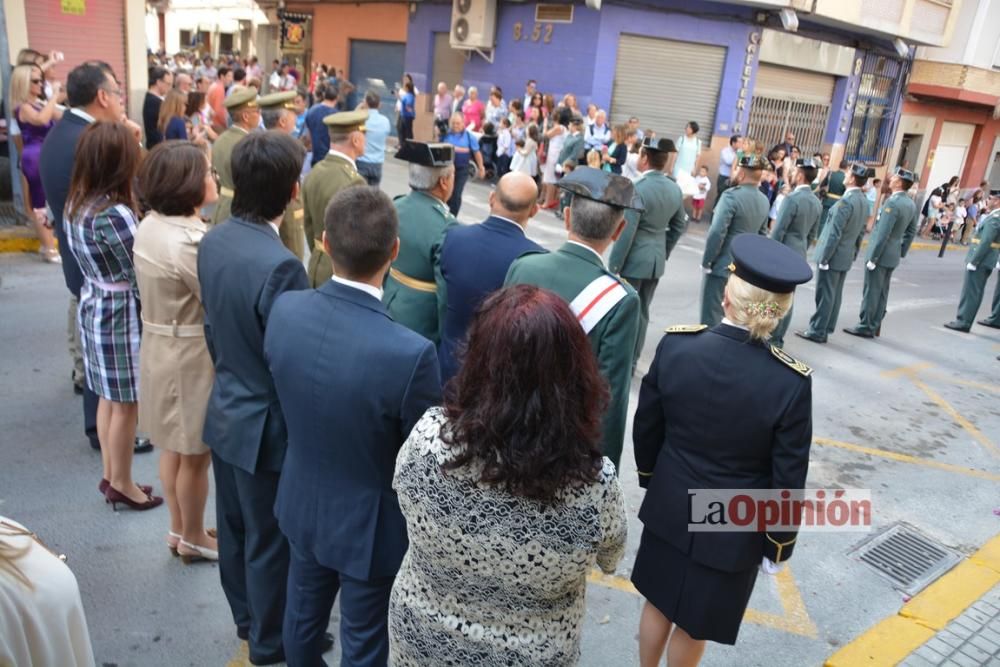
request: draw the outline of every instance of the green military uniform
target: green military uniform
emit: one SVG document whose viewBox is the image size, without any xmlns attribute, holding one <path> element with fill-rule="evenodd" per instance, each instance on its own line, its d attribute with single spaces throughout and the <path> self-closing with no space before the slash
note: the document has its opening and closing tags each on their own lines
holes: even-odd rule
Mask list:
<svg viewBox="0 0 1000 667">
<path fill-rule="evenodd" d="M 218 199 L 211 220 L 212 225 L 219 224 L 229 218 L 231 214 L 231 208 L 235 187 L 232 176 L 231 161 L 232 152 L 239 141 L 250 133 L 243 127 L 233 125 L 220 134 L 212 147 L 212 165 L 218 177 L 219 184 Z M 225 99 L 224 106 L 231 113 L 257 107 L 257 89 L 253 87 L 238 90 Z"/>
<path fill-rule="evenodd" d="M 368 185 L 366 181 L 357 171 L 353 161 L 349 156 L 332 150 L 327 156 L 313 167 L 306 178 L 302 188 L 302 204 L 304 211 L 304 233 L 306 243 L 310 250 L 308 272 L 311 286 L 315 288 L 329 280 L 333 274 L 332 262 L 323 248 L 324 214 L 329 203 L 336 194 L 347 187 Z M 353 130 L 364 131 L 364 122 L 367 118 L 367 112 L 341 112 L 325 116 L 324 123 L 329 127 L 336 127 L 337 131 L 345 134 Z"/>
<path fill-rule="evenodd" d="M 730 246 L 734 237 L 742 233 L 766 234 L 770 205 L 766 197 L 754 184 L 744 184 L 728 188 L 717 201 L 706 240 L 702 263 L 705 273 L 702 290 L 701 313 L 701 323 L 711 327 L 720 323 L 724 313 L 721 305 L 732 262 Z M 756 158 L 750 156 L 751 163 L 756 165 Z"/>
<path fill-rule="evenodd" d="M 974 321 L 983 298 L 986 285 L 1000 254 L 1000 208 L 990 213 L 980 221 L 966 256 L 966 269 L 956 320 L 944 326 L 956 330 L 969 331 Z M 998 295 L 992 316 L 986 321 L 992 323 L 1000 308 L 1000 297 Z M 996 292 L 1000 296 L 1000 287 Z M 991 190 L 991 197 L 995 196 Z"/>
<path fill-rule="evenodd" d="M 844 171 L 839 170 L 829 173 L 826 179 L 826 194 L 823 199 L 822 206 L 823 211 L 817 232 L 817 236 L 821 234 L 829 215 L 830 210 L 842 197 L 846 190 L 846 175 Z"/>
<path fill-rule="evenodd" d="M 779 210 L 777 219 L 771 233 L 771 238 L 789 247 L 805 259 L 810 239 L 816 232 L 822 212 L 821 203 L 812 191 L 809 185 L 799 185 L 784 200 Z M 783 348 L 784 338 L 792 318 L 792 307 L 778 324 L 771 336 L 771 343 Z"/>
<path fill-rule="evenodd" d="M 913 200 L 903 191 L 897 191 L 888 197 L 881 208 L 868 242 L 866 257 L 866 270 L 858 325 L 852 329 L 844 329 L 849 333 L 866 337 L 872 337 L 878 334 L 885 314 L 892 273 L 907 254 L 918 229 L 919 210 Z"/>
<path fill-rule="evenodd" d="M 850 187 L 831 209 L 828 223 L 821 233 L 814 256 L 819 269 L 816 279 L 816 310 L 805 333 L 796 332 L 801 337 L 817 342 L 826 342 L 827 336 L 834 331 L 840 308 L 845 278 L 859 252 L 868 215 L 868 202 L 860 187 Z"/>
<path fill-rule="evenodd" d="M 618 467 L 623 446 L 633 365 L 633 353 L 640 323 L 640 299 L 632 287 L 606 269 L 596 251 L 575 243 L 566 243 L 554 253 L 524 255 L 511 265 L 504 284 L 532 284 L 552 291 L 571 304 L 591 283 L 603 276 L 610 276 L 624 288 L 625 296 L 587 333 L 602 375 L 609 383 L 611 399 L 603 419 L 602 434 L 602 450 Z"/>
<path fill-rule="evenodd" d="M 414 190 L 408 195 L 396 198 L 395 204 L 399 219 L 400 251 L 385 280 L 383 301 L 394 320 L 437 344 L 440 339 L 447 301 L 446 285 L 440 270 L 439 254 L 447 230 L 458 223 L 444 202 L 428 192 Z M 411 163 L 411 169 L 439 170 L 454 164 L 454 147 L 449 144 L 417 142 L 409 139 L 399 150 L 395 157 Z M 430 171 L 431 176 L 444 172 Z"/>
<path fill-rule="evenodd" d="M 551 290 L 567 301 L 589 339 L 601 373 L 610 386 L 610 401 L 602 420 L 602 451 L 618 468 L 622 451 L 634 359 L 635 342 L 638 334 L 640 302 L 638 294 L 628 283 L 605 268 L 603 259 L 595 249 L 576 240 L 570 240 L 555 252 L 528 254 L 514 261 L 507 273 L 504 285 L 529 284 Z M 572 193 L 574 198 L 581 197 L 602 203 L 617 210 L 626 209 L 641 210 L 643 206 L 631 181 L 621 176 L 584 166 L 576 169 L 558 182 L 559 187 Z M 614 230 L 609 230 L 605 242 L 609 241 Z"/>
<path fill-rule="evenodd" d="M 680 187 L 669 177 L 661 171 L 646 171 L 634 186 L 641 199 L 644 207 L 643 211 L 628 210 L 625 214 L 626 227 L 614 245 L 609 258 L 609 269 L 627 280 L 638 293 L 641 305 L 639 330 L 634 356 L 634 363 L 638 362 L 643 346 L 649 321 L 650 305 L 659 280 L 664 272 L 665 262 L 687 226 L 687 216 L 683 206 L 683 197 Z"/>
<path fill-rule="evenodd" d="M 282 242 L 287 248 L 301 260 L 304 256 L 305 243 L 304 222 L 304 211 L 300 196 L 292 199 L 285 211 L 282 222 L 279 228 L 279 235 Z M 294 100 L 297 95 L 296 91 L 284 91 L 262 96 L 257 100 L 262 112 L 283 109 L 294 114 L 296 110 Z M 269 115 L 264 113 L 264 124 L 267 129 L 276 129 L 275 123 L 280 121 L 277 116 L 269 121 Z M 291 126 L 288 132 L 294 131 L 294 126 Z"/>
<path fill-rule="evenodd" d="M 984 326 L 1000 329 L 1000 279 L 999 277 L 996 283 L 990 316 L 983 320 L 980 320 L 978 323 Z M 1000 269 L 1000 264 L 996 267 Z"/>
<path fill-rule="evenodd" d="M 400 251 L 385 280 L 383 301 L 393 319 L 437 344 L 440 339 L 440 325 L 443 320 L 446 301 L 443 278 L 438 269 L 439 252 L 447 230 L 458 223 L 443 202 L 427 192 L 414 191 L 394 201 L 399 218 Z"/>
</svg>

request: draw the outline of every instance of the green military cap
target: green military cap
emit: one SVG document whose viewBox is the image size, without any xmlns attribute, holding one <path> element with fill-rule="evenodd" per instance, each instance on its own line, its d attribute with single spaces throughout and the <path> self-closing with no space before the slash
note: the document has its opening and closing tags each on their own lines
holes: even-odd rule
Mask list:
<svg viewBox="0 0 1000 667">
<path fill-rule="evenodd" d="M 441 167 L 451 165 L 454 160 L 454 145 L 445 143 L 427 143 L 415 141 L 411 139 L 402 144 L 394 157 L 417 165 L 429 167 Z"/>
<path fill-rule="evenodd" d="M 641 198 L 635 190 L 633 183 L 628 178 L 598 169 L 582 166 L 576 168 L 557 182 L 557 186 L 574 194 L 619 208 L 627 208 L 639 211 L 644 210 Z"/>
<path fill-rule="evenodd" d="M 647 136 L 642 139 L 641 148 L 653 152 L 674 153 L 678 152 L 673 141 L 667 138 L 658 138 Z"/>
<path fill-rule="evenodd" d="M 813 169 L 817 170 L 821 168 L 821 163 L 813 158 L 800 158 L 796 160 L 796 167 L 798 168 Z"/>
<path fill-rule="evenodd" d="M 236 111 L 245 108 L 254 108 L 258 107 L 258 90 L 254 87 L 245 87 L 237 90 L 229 95 L 224 101 L 224 107 L 230 111 Z"/>
<path fill-rule="evenodd" d="M 368 118 L 368 111 L 349 111 L 347 112 L 339 112 L 328 115 L 323 119 L 324 124 L 336 130 L 345 134 L 355 131 L 366 131 L 365 124 Z"/>
<path fill-rule="evenodd" d="M 265 96 L 261 96 L 257 101 L 258 106 L 263 109 L 280 108 L 295 110 L 293 102 L 297 94 L 295 91 L 285 91 L 270 94 Z"/>
<path fill-rule="evenodd" d="M 875 176 L 875 170 L 860 162 L 859 162 L 852 165 L 850 169 L 852 174 L 860 178 L 871 178 Z"/>
<path fill-rule="evenodd" d="M 769 161 L 758 155 L 754 154 L 743 155 L 739 162 L 738 166 L 744 169 L 753 170 L 761 170 L 770 169 L 772 166 Z"/>
</svg>

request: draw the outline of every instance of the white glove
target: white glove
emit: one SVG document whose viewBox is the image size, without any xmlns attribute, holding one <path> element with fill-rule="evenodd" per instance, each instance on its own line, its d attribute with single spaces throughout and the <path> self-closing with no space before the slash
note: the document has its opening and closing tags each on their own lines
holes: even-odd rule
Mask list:
<svg viewBox="0 0 1000 667">
<path fill-rule="evenodd" d="M 970 263 L 968 263 L 966 267 L 967 271 L 973 272 L 977 270 L 977 268 L 974 264 Z"/>
<path fill-rule="evenodd" d="M 867 261 L 866 266 L 868 271 L 872 271 L 876 269 L 876 264 L 871 261 Z"/>
<path fill-rule="evenodd" d="M 763 557 L 760 567 L 761 572 L 768 575 L 775 575 L 779 573 L 783 567 L 784 563 L 775 563 L 766 557 Z"/>
<path fill-rule="evenodd" d="M 712 268 L 710 267 L 703 267 L 703 273 L 707 275 L 711 274 L 712 270 Z"/>
<path fill-rule="evenodd" d="M 830 270 L 829 269 L 829 265 L 820 263 L 817 266 L 819 270 L 824 271 Z"/>
</svg>

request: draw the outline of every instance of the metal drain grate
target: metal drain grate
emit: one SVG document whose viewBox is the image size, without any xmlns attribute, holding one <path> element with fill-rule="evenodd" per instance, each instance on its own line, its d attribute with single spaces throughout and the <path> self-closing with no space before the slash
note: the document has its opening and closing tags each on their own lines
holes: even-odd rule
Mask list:
<svg viewBox="0 0 1000 667">
<path fill-rule="evenodd" d="M 909 595 L 914 595 L 947 571 L 962 559 L 962 555 L 929 538 L 907 524 L 897 523 L 858 546 L 851 554 L 874 569 L 879 574 L 890 581 L 896 588 Z"/>
</svg>

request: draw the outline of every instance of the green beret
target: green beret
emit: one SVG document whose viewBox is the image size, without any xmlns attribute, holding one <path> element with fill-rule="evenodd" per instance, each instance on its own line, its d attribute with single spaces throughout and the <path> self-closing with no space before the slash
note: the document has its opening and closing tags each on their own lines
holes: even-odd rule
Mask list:
<svg viewBox="0 0 1000 667">
<path fill-rule="evenodd" d="M 224 101 L 224 107 L 231 111 L 236 111 L 245 108 L 254 108 L 258 106 L 258 90 L 254 87 L 240 88 L 230 94 Z"/>
<path fill-rule="evenodd" d="M 282 108 L 294 110 L 294 104 L 292 103 L 297 94 L 295 91 L 285 91 L 270 94 L 265 96 L 261 96 L 257 101 L 258 106 L 262 109 L 273 109 Z"/>
<path fill-rule="evenodd" d="M 345 134 L 355 131 L 365 131 L 365 124 L 369 116 L 368 111 L 350 111 L 346 112 L 339 112 L 328 115 L 323 119 L 324 124 L 337 131 Z"/>
</svg>

